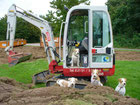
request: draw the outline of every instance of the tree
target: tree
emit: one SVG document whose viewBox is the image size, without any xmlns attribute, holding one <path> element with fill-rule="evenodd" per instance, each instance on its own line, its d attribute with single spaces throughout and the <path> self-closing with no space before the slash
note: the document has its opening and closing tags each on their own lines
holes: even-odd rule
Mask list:
<svg viewBox="0 0 140 105">
<path fill-rule="evenodd" d="M 39 42 L 41 33 L 39 29 L 35 26 L 29 23 L 21 18 L 17 18 L 17 27 L 16 25 L 17 29 L 16 27 L 16 33 L 15 37 L 18 38 L 23 38 L 27 40 L 27 42 L 34 43 L 35 42 Z"/>
<path fill-rule="evenodd" d="M 6 34 L 7 28 L 6 30 L 7 25 L 6 20 L 7 22 L 7 16 L 5 16 L 1 18 L 0 23 L 0 41 L 3 40 L 7 39 L 6 38 Z"/>
<path fill-rule="evenodd" d="M 65 21 L 66 16 L 67 12 L 64 8 L 64 5 L 69 8 L 74 7 L 72 6 L 79 5 L 81 3 L 89 4 L 89 0 L 52 0 L 54 1 L 50 2 L 52 9 L 53 7 L 56 11 L 55 12 L 51 11 L 48 11 L 48 15 L 47 13 L 46 16 L 40 16 L 42 17 L 48 21 L 49 21 L 53 29 L 54 36 L 59 36 L 60 27 L 62 22 Z"/>
<path fill-rule="evenodd" d="M 136 33 L 140 33 L 140 23 L 139 25 L 140 19 L 140 4 L 139 0 L 109 0 L 107 4 L 109 8 L 109 11 L 111 16 L 113 27 L 114 33 L 115 35 L 120 34 L 124 34 L 128 36 L 129 37 L 134 37 L 132 36 Z"/>
<path fill-rule="evenodd" d="M 119 42 L 119 47 L 130 47 L 134 48 L 135 47 L 139 48 L 140 46 L 140 23 L 139 25 L 140 21 L 140 1 L 138 0 L 108 0 L 107 4 L 108 6 L 112 21 L 113 29 L 113 30 L 115 41 L 114 41 L 117 45 Z"/>
</svg>

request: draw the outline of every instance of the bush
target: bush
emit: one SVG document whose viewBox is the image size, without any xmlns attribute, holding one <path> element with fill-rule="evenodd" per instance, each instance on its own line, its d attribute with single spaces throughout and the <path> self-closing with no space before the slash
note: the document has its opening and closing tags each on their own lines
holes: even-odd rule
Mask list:
<svg viewBox="0 0 140 105">
<path fill-rule="evenodd" d="M 124 35 L 118 35 L 114 36 L 114 47 L 121 48 L 119 47 L 130 48 L 140 48 L 140 42 L 139 44 L 140 40 L 140 33 L 133 35 L 133 38 L 130 38 Z"/>
<path fill-rule="evenodd" d="M 133 42 L 134 47 L 139 48 L 140 48 L 140 33 L 136 34 L 138 35 L 134 35 L 133 39 L 132 43 Z"/>
</svg>

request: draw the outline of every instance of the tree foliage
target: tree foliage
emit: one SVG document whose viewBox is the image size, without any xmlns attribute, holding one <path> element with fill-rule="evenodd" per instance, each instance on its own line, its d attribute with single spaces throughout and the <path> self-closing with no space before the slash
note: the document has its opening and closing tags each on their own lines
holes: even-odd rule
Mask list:
<svg viewBox="0 0 140 105">
<path fill-rule="evenodd" d="M 140 33 L 140 24 L 139 26 L 140 18 L 140 1 L 138 0 L 109 0 L 107 4 L 108 6 L 112 21 L 113 26 L 113 30 L 115 35 L 119 34 L 123 34 L 128 36 L 129 37 L 134 37 L 132 36 L 136 33 Z"/>
<path fill-rule="evenodd" d="M 6 38 L 6 34 L 7 28 L 6 30 L 7 26 L 7 22 L 6 24 L 7 18 L 7 16 L 3 16 L 5 17 L 1 18 L 0 23 L 0 41 L 3 40 L 7 39 Z"/>
<path fill-rule="evenodd" d="M 22 38 L 27 40 L 27 42 L 31 42 L 31 43 L 35 42 L 39 42 L 40 38 L 40 36 L 41 34 L 39 29 L 33 25 L 27 22 L 20 18 L 17 18 L 16 30 L 15 37 L 16 38 Z M 0 40 L 6 40 L 7 25 L 7 16 L 3 17 L 0 21 Z"/>
<path fill-rule="evenodd" d="M 23 38 L 27 40 L 27 42 L 32 42 L 30 43 L 39 42 L 41 33 L 39 29 L 35 26 L 31 24 L 20 18 L 17 18 L 17 23 L 16 34 L 16 38 Z"/>
<path fill-rule="evenodd" d="M 107 4 L 109 9 L 109 14 L 110 12 L 112 22 L 114 37 L 116 45 L 118 45 L 120 47 L 139 47 L 140 49 L 140 43 L 138 43 L 140 40 L 140 1 L 138 0 L 108 0 Z"/>
</svg>

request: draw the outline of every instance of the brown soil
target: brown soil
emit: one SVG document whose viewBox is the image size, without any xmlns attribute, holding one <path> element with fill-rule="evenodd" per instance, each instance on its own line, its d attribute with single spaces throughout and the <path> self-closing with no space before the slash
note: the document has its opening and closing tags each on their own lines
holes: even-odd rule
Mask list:
<svg viewBox="0 0 140 105">
<path fill-rule="evenodd" d="M 28 61 L 30 61 L 42 58 L 46 58 L 46 55 L 44 51 L 44 48 L 31 46 L 19 46 L 21 47 L 16 47 L 13 49 L 17 52 L 30 53 L 32 53 L 32 56 L 30 60 Z M 140 52 L 132 51 L 115 51 L 116 56 L 116 60 L 123 60 L 136 61 L 140 61 Z M 4 64 L 8 62 L 6 54 L 4 51 L 4 49 L 0 48 L 0 64 Z M 58 48 L 57 51 L 58 53 Z"/>
<path fill-rule="evenodd" d="M 5 51 L 4 53 L 4 49 L 0 48 L 0 64 L 4 64 L 8 62 L 8 61 Z"/>
<path fill-rule="evenodd" d="M 27 61 L 31 61 L 36 59 L 45 58 L 46 56 L 44 50 L 44 48 L 31 46 L 21 46 L 19 47 L 15 47 L 14 50 L 15 51 L 19 53 L 23 52 L 24 53 L 31 53 L 32 55 L 31 59 Z M 8 59 L 6 53 L 5 54 L 4 49 L 0 48 L 0 64 L 3 64 L 8 63 Z"/>
<path fill-rule="evenodd" d="M 46 56 L 44 50 L 44 48 L 31 46 L 19 46 L 21 47 L 16 47 L 15 46 L 14 51 L 18 52 L 29 53 L 33 54 L 32 55 L 32 56 L 30 60 L 38 59 L 43 58 L 47 57 Z"/>
<path fill-rule="evenodd" d="M 0 81 L 0 105 L 75 105 L 73 104 L 79 105 L 93 105 L 91 104 L 100 105 L 140 105 L 140 101 L 136 99 L 120 95 L 111 88 L 110 87 L 102 86 L 104 87 L 96 86 L 92 86 L 89 84 L 85 89 L 79 90 L 81 89 L 67 88 L 63 88 L 56 85 L 54 86 L 41 88 L 31 89 L 26 89 L 22 86 L 19 86 L 20 83 L 17 82 L 11 79 L 5 78 L 1 78 Z M 5 81 L 11 81 L 10 83 Z M 80 104 L 79 101 L 83 103 Z"/>
<path fill-rule="evenodd" d="M 140 52 L 132 51 L 115 51 L 116 56 L 116 60 L 121 60 L 134 61 L 140 61 Z"/>
</svg>

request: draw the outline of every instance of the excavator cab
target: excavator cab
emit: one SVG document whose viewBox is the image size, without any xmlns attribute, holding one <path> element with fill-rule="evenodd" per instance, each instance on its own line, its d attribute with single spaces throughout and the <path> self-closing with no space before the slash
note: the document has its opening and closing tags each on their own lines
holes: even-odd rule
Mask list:
<svg viewBox="0 0 140 105">
<path fill-rule="evenodd" d="M 73 72 L 72 76 L 83 76 L 92 75 L 89 73 L 87 73 L 87 69 L 94 69 L 94 68 L 102 70 L 104 69 L 109 70 L 107 71 L 113 70 L 112 74 L 102 72 L 101 74 L 102 76 L 107 75 L 113 75 L 114 71 L 115 63 L 114 64 L 115 59 L 114 57 L 113 40 L 111 23 L 109 14 L 106 6 L 74 6 L 68 11 L 66 19 L 65 26 L 63 42 L 64 42 L 63 47 L 63 64 L 64 70 L 64 74 L 68 76 Z M 79 64 L 75 66 L 72 65 L 73 61 L 73 55 L 74 49 L 78 49 L 79 51 L 78 56 L 75 62 L 78 62 Z M 75 75 L 74 72 L 78 72 L 80 74 L 75 73 Z"/>
</svg>

